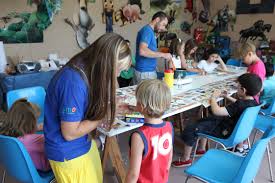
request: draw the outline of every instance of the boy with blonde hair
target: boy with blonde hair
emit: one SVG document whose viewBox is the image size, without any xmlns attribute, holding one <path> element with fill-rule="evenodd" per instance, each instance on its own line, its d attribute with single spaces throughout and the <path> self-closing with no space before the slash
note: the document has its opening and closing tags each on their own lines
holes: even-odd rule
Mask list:
<svg viewBox="0 0 275 183">
<path fill-rule="evenodd" d="M 137 110 L 143 114 L 145 119 L 145 124 L 132 134 L 130 138 L 130 165 L 126 179 L 126 183 L 139 182 L 162 183 L 167 183 L 171 161 L 172 161 L 173 145 L 173 128 L 171 122 L 164 122 L 161 118 L 165 111 L 170 107 L 171 99 L 171 92 L 167 85 L 163 81 L 152 79 L 154 80 L 146 80 L 141 83 L 138 86 L 136 90 Z"/>
</svg>

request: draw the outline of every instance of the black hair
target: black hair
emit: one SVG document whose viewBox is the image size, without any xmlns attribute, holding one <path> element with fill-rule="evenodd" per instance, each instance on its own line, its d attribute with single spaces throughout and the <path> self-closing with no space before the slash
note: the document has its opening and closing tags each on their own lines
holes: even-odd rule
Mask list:
<svg viewBox="0 0 275 183">
<path fill-rule="evenodd" d="M 250 73 L 246 73 L 238 77 L 238 81 L 242 87 L 246 89 L 246 95 L 250 96 L 254 96 L 258 94 L 261 91 L 262 87 L 262 81 L 260 77 L 258 75 Z"/>
<path fill-rule="evenodd" d="M 162 11 L 159 11 L 155 13 L 152 18 L 152 21 L 156 19 L 156 18 L 160 18 L 160 20 L 162 20 L 166 18 L 168 19 L 168 18 L 167 14 Z"/>
<path fill-rule="evenodd" d="M 214 48 L 210 48 L 210 49 L 206 51 L 205 56 L 206 61 L 210 56 L 210 55 L 214 54 L 218 54 L 219 56 L 219 51 L 218 50 Z"/>
<path fill-rule="evenodd" d="M 179 56 L 178 51 L 178 49 L 181 44 L 183 44 L 182 40 L 178 38 L 176 38 L 172 40 L 169 48 L 169 51 L 172 55 Z"/>
<path fill-rule="evenodd" d="M 266 78 L 271 77 L 269 76 L 273 76 L 274 72 L 274 65 L 272 63 L 266 62 L 268 63 L 265 63 L 266 74 Z"/>
</svg>

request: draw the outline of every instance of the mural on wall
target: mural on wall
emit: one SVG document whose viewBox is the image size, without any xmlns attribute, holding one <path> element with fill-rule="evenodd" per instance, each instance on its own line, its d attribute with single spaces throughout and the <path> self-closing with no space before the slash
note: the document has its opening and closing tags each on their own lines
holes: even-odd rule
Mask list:
<svg viewBox="0 0 275 183">
<path fill-rule="evenodd" d="M 82 49 L 83 49 L 87 48 L 90 44 L 87 39 L 91 30 L 93 29 L 95 25 L 91 17 L 88 12 L 87 5 L 87 1 L 85 0 L 80 0 L 79 3 L 79 12 L 74 13 L 73 16 L 73 21 L 70 20 L 70 18 L 65 18 L 65 22 L 71 26 L 75 32 L 75 35 L 78 46 Z"/>
<path fill-rule="evenodd" d="M 36 7 L 36 11 L 30 13 L 28 12 L 19 13 L 15 12 L 12 12 L 6 16 L 0 18 L 2 24 L 0 28 L 0 41 L 3 41 L 5 43 L 34 43 L 43 42 L 43 31 L 49 27 L 53 20 L 53 16 L 59 11 L 61 10 L 61 0 L 27 0 L 27 5 L 31 6 L 34 4 Z"/>
<path fill-rule="evenodd" d="M 261 0 L 261 3 L 255 4 L 250 4 L 250 0 L 237 0 L 236 13 L 239 14 L 248 14 L 265 13 L 272 13 L 274 12 L 274 8 L 275 2 L 274 0 Z"/>
</svg>

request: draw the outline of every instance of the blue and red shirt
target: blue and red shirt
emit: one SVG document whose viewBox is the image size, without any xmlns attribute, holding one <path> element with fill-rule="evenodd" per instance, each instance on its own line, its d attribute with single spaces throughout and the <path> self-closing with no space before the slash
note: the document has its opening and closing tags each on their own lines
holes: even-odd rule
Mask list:
<svg viewBox="0 0 275 183">
<path fill-rule="evenodd" d="M 172 124 L 169 122 L 164 122 L 160 124 L 152 124 L 146 123 L 136 131 L 141 137 L 143 141 L 144 145 L 144 149 L 143 156 L 140 169 L 140 173 L 137 183 L 167 183 L 169 174 L 168 169 L 168 165 L 171 153 L 173 153 L 173 139 L 174 133 Z"/>
</svg>

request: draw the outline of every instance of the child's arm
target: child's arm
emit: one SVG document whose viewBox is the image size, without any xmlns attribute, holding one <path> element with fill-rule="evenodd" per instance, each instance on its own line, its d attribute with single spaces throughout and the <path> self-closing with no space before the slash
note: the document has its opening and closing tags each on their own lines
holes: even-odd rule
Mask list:
<svg viewBox="0 0 275 183">
<path fill-rule="evenodd" d="M 222 92 L 220 96 L 223 97 L 231 102 L 235 103 L 235 102 L 238 100 L 232 97 L 227 95 L 227 91 L 223 91 L 225 92 Z"/>
<path fill-rule="evenodd" d="M 221 71 L 228 71 L 228 70 L 224 62 L 221 58 L 220 55 L 218 59 L 218 60 L 220 64 L 220 65 L 217 69 Z"/>
<path fill-rule="evenodd" d="M 214 115 L 219 116 L 229 116 L 228 112 L 225 107 L 220 107 L 217 103 L 216 101 L 217 99 L 221 94 L 222 93 L 218 90 L 215 90 L 212 95 L 210 99 L 211 109 Z"/>
<path fill-rule="evenodd" d="M 181 61 L 181 66 L 183 69 L 187 69 L 188 67 L 188 66 L 186 62 L 185 55 L 184 54 L 180 54 L 179 56 Z"/>
<path fill-rule="evenodd" d="M 128 183 L 136 183 L 138 179 L 140 171 L 141 162 L 142 160 L 142 156 L 144 148 L 144 144 L 142 140 L 140 135 L 137 133 L 133 133 L 132 137 L 131 138 L 131 143 L 130 160 L 130 166 L 128 171 L 127 174 L 125 182 Z"/>
</svg>

